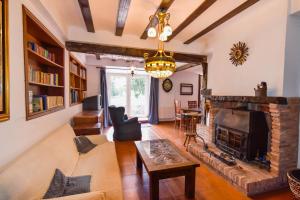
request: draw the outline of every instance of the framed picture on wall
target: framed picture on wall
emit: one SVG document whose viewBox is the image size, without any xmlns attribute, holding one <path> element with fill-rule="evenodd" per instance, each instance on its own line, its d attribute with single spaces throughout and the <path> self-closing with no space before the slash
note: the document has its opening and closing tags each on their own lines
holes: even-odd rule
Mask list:
<svg viewBox="0 0 300 200">
<path fill-rule="evenodd" d="M 9 73 L 8 54 L 8 50 L 9 52 L 8 45 L 8 1 L 10 0 L 0 0 L 0 53 L 0 121 L 4 121 L 9 119 Z"/>
<path fill-rule="evenodd" d="M 180 86 L 180 95 L 193 95 L 193 84 L 183 83 L 181 83 Z"/>
</svg>

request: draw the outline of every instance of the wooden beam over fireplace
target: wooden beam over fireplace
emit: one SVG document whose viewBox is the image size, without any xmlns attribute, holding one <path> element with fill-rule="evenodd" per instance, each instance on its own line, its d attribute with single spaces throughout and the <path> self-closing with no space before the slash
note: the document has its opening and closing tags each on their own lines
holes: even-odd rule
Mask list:
<svg viewBox="0 0 300 200">
<path fill-rule="evenodd" d="M 184 42 L 184 44 L 188 44 L 192 43 L 192 42 L 206 34 L 219 26 L 232 18 L 248 8 L 259 1 L 260 0 L 248 0 L 242 4 L 218 20 L 216 21 L 212 24 L 189 39 L 188 40 Z"/>
<path fill-rule="evenodd" d="M 157 9 L 155 13 L 153 14 L 155 15 L 159 13 L 160 12 L 166 12 L 175 0 L 162 0 L 159 7 Z M 152 26 L 156 26 L 158 22 L 157 20 L 153 19 L 152 19 L 147 26 L 144 31 L 140 38 L 141 39 L 147 39 L 148 37 L 147 33 L 148 29 Z"/>
<path fill-rule="evenodd" d="M 116 26 L 115 35 L 118 36 L 122 36 L 126 21 L 131 0 L 119 0 L 119 4 L 117 17 Z"/>
<path fill-rule="evenodd" d="M 67 41 L 65 45 L 67 49 L 67 50 L 77 52 L 92 54 L 110 54 L 127 56 L 136 57 L 143 57 L 144 53 L 149 53 L 149 55 L 154 55 L 156 52 L 156 50 L 146 49 L 136 48 L 126 47 L 107 45 L 100 44 L 94 43 L 90 43 L 71 41 Z M 183 53 L 174 52 L 174 58 L 177 62 L 181 62 L 198 64 L 205 63 L 207 59 L 206 55 L 193 54 Z"/>
<path fill-rule="evenodd" d="M 195 10 L 175 29 L 170 37 L 169 36 L 167 41 L 169 41 L 171 40 L 185 28 L 197 18 L 202 14 L 216 2 L 218 0 L 206 0 Z"/>
<path fill-rule="evenodd" d="M 78 1 L 81 11 L 86 27 L 88 32 L 92 32 L 94 33 L 95 31 L 92 17 L 90 8 L 89 1 L 87 0 L 78 0 Z"/>
</svg>

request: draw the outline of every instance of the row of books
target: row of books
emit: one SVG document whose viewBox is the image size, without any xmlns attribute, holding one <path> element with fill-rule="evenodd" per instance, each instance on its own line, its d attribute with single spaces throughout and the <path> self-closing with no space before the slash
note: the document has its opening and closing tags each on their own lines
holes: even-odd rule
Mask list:
<svg viewBox="0 0 300 200">
<path fill-rule="evenodd" d="M 46 49 L 42 47 L 36 43 L 31 41 L 29 41 L 28 44 L 28 48 L 29 48 L 34 51 L 38 54 L 54 62 L 55 62 L 55 54 L 50 52 Z"/>
<path fill-rule="evenodd" d="M 45 84 L 58 86 L 59 78 L 57 72 L 56 74 L 50 73 L 45 73 L 41 71 L 33 70 L 32 66 L 31 68 L 30 66 L 29 73 L 29 80 L 30 82 L 39 83 Z"/>
<path fill-rule="evenodd" d="M 71 62 L 70 63 L 70 72 L 76 75 L 81 77 L 82 78 L 86 79 L 86 70 L 85 70 L 81 68 L 79 70 L 79 75 L 78 72 L 78 67 L 75 63 Z"/>
<path fill-rule="evenodd" d="M 56 96 L 38 95 L 33 95 L 33 91 L 29 91 L 29 111 L 30 113 L 44 111 L 57 107 L 62 106 L 64 105 L 63 98 L 62 96 Z"/>
<path fill-rule="evenodd" d="M 70 93 L 71 102 L 72 104 L 75 103 L 79 102 L 79 92 L 76 90 L 71 90 Z"/>
<path fill-rule="evenodd" d="M 78 75 L 78 66 L 72 62 L 70 62 L 70 72 L 74 74 Z"/>
<path fill-rule="evenodd" d="M 75 88 L 76 88 L 76 81 L 74 76 L 71 76 L 70 79 L 70 87 Z M 79 87 L 78 86 L 78 88 L 79 88 Z"/>
</svg>

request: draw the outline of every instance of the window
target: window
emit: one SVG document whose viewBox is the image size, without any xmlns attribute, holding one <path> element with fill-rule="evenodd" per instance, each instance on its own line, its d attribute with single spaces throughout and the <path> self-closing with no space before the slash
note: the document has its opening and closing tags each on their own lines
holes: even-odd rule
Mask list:
<svg viewBox="0 0 300 200">
<path fill-rule="evenodd" d="M 149 111 L 149 99 L 150 77 L 143 71 L 135 71 L 135 74 L 133 76 L 130 74 L 130 70 L 112 69 L 108 69 L 107 72 L 108 94 L 109 102 L 110 105 L 121 106 L 125 107 L 126 112 L 130 117 L 134 117 L 147 118 Z"/>
</svg>

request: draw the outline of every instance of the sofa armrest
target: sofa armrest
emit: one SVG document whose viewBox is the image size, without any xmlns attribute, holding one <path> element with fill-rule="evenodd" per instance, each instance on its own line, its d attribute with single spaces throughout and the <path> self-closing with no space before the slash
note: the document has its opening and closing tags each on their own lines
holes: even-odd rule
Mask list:
<svg viewBox="0 0 300 200">
<path fill-rule="evenodd" d="M 108 142 L 106 135 L 86 135 L 87 138 L 93 143 L 97 145 L 100 145 L 105 143 Z"/>
<path fill-rule="evenodd" d="M 84 193 L 74 195 L 66 196 L 56 198 L 52 198 L 48 200 L 106 200 L 106 197 L 105 192 L 97 191 L 94 192 Z"/>
</svg>

